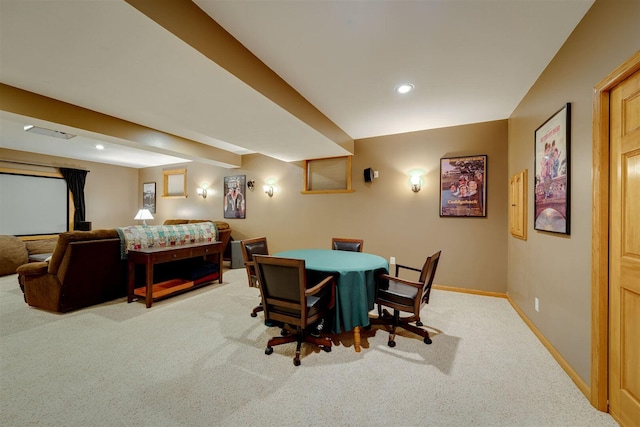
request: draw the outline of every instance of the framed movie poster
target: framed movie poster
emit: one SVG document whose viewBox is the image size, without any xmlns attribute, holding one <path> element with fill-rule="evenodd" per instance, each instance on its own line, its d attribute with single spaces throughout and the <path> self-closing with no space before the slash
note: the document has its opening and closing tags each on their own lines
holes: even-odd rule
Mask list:
<svg viewBox="0 0 640 427">
<path fill-rule="evenodd" d="M 224 177 L 224 200 L 223 204 L 224 214 L 224 218 L 230 218 L 245 219 L 246 211 L 245 189 L 246 181 L 246 175 L 239 175 L 237 176 L 232 176 Z"/>
<path fill-rule="evenodd" d="M 440 217 L 486 217 L 486 200 L 487 190 L 486 186 L 487 156 L 482 154 L 477 156 L 441 158 L 440 165 Z"/>
<path fill-rule="evenodd" d="M 535 131 L 535 192 L 534 229 L 545 231 L 570 235 L 570 223 L 569 219 L 570 207 L 569 163 L 570 157 L 570 102 L 564 106 Z"/>
<path fill-rule="evenodd" d="M 149 210 L 149 212 L 153 214 L 156 213 L 156 183 L 154 182 L 143 183 L 143 208 Z"/>
</svg>

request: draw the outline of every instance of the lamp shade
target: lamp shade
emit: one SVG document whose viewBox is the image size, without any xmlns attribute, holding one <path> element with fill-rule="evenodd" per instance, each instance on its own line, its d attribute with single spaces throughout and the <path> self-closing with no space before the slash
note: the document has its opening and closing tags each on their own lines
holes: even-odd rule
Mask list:
<svg viewBox="0 0 640 427">
<path fill-rule="evenodd" d="M 148 209 L 140 209 L 134 218 L 135 220 L 139 220 L 154 219 L 154 218 Z"/>
<path fill-rule="evenodd" d="M 140 209 L 134 218 L 136 220 L 142 220 L 143 222 L 143 226 L 146 226 L 146 219 L 154 219 L 152 215 L 148 209 Z"/>
</svg>

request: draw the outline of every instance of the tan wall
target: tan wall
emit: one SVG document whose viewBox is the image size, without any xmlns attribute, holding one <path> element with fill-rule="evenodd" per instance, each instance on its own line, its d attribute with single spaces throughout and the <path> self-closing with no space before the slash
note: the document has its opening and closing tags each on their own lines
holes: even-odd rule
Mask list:
<svg viewBox="0 0 640 427">
<path fill-rule="evenodd" d="M 640 1 L 597 1 L 520 104 L 509 119 L 509 176 L 525 168 L 529 169 L 528 202 L 528 241 L 508 238 L 508 291 L 510 296 L 586 383 L 590 384 L 591 286 L 591 227 L 592 101 L 593 87 L 609 73 L 640 48 Z M 533 227 L 534 130 L 567 102 L 572 102 L 571 151 L 571 236 L 565 236 L 535 231 Z M 534 297 L 540 300 L 540 312 L 534 310 Z"/>
<path fill-rule="evenodd" d="M 30 153 L 0 148 L 0 161 L 5 160 L 16 161 L 62 167 L 85 169 L 90 171 L 87 175 L 85 188 L 86 221 L 92 221 L 92 229 L 111 228 L 119 226 L 135 224 L 133 219 L 138 209 L 138 169 L 122 167 L 71 159 Z M 33 166 L 7 163 L 4 166 L 30 170 L 34 170 Z M 42 171 L 47 168 L 34 168 Z M 73 218 L 73 210 L 70 217 Z"/>
<path fill-rule="evenodd" d="M 247 219 L 227 219 L 233 229 L 232 235 L 236 240 L 266 235 L 272 253 L 293 248 L 329 248 L 332 236 L 364 238 L 365 250 L 386 257 L 395 256 L 398 262 L 420 267 L 428 255 L 440 249 L 443 253 L 436 280 L 438 284 L 497 292 L 506 292 L 507 168 L 507 121 L 496 121 L 487 123 L 411 133 L 356 141 L 356 154 L 353 159 L 353 194 L 302 195 L 303 167 L 301 163 L 285 163 L 260 155 L 244 155 L 242 169 L 224 169 L 196 163 L 186 163 L 189 195 L 186 199 L 161 199 L 162 167 L 140 169 L 140 182 L 157 182 L 157 217 L 148 223 L 158 224 L 171 217 L 223 219 L 223 177 L 233 175 L 246 175 L 247 180 L 256 180 L 256 190 L 247 192 Z M 444 156 L 474 155 L 488 154 L 488 202 L 486 218 L 439 218 L 439 159 Z M 418 193 L 410 191 L 407 171 L 418 167 L 426 171 L 424 188 Z M 261 190 L 267 179 L 276 179 L 279 190 L 271 199 Z M 370 183 L 364 183 L 363 171 L 367 166 L 379 171 L 380 178 Z M 211 186 L 206 199 L 196 196 L 196 189 L 202 182 Z"/>
</svg>

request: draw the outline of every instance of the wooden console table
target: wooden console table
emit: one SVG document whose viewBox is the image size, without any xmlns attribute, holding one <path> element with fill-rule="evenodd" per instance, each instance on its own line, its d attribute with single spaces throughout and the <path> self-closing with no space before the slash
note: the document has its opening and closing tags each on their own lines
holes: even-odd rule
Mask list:
<svg viewBox="0 0 640 427">
<path fill-rule="evenodd" d="M 146 308 L 151 307 L 153 300 L 188 288 L 193 287 L 193 282 L 171 281 L 175 283 L 163 284 L 166 286 L 159 286 L 157 283 L 154 290 L 153 275 L 153 266 L 157 264 L 191 258 L 204 257 L 214 257 L 219 266 L 219 283 L 223 282 L 222 273 L 222 253 L 223 251 L 222 242 L 209 242 L 193 243 L 181 245 L 160 247 L 143 248 L 128 251 L 128 304 L 134 300 L 135 286 L 135 268 L 136 264 L 145 265 L 146 274 L 145 279 L 146 286 L 143 293 L 146 301 Z"/>
</svg>

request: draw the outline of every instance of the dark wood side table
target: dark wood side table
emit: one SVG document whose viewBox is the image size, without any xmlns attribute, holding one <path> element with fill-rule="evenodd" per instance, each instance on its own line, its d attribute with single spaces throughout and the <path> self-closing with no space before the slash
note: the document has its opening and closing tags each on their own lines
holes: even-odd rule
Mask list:
<svg viewBox="0 0 640 427">
<path fill-rule="evenodd" d="M 144 294 L 147 308 L 151 307 L 154 299 L 162 296 L 166 296 L 174 292 L 182 291 L 187 288 L 194 287 L 192 281 L 190 285 L 181 282 L 176 282 L 172 292 L 171 286 L 154 290 L 153 275 L 153 265 L 190 258 L 203 257 L 213 258 L 219 264 L 219 283 L 223 282 L 222 261 L 222 242 L 215 242 L 208 242 L 192 243 L 181 245 L 159 247 L 143 248 L 128 251 L 128 303 L 132 302 L 134 298 L 135 278 L 135 265 L 140 264 L 145 265 L 146 272 L 145 279 L 146 288 Z"/>
</svg>

